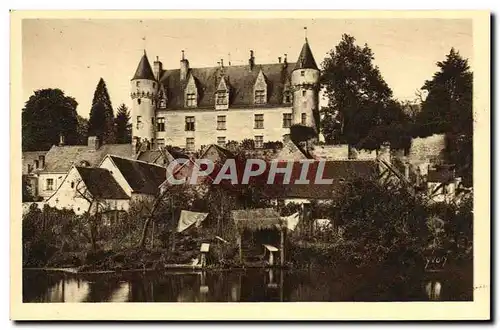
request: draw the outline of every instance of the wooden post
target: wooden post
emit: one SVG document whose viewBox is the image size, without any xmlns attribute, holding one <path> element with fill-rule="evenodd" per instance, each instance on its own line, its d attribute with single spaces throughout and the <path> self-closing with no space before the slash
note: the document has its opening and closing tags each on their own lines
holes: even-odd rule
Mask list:
<svg viewBox="0 0 500 330">
<path fill-rule="evenodd" d="M 284 265 L 284 260 L 285 256 L 284 251 L 284 227 L 282 227 L 280 233 L 280 264 L 282 268 Z"/>
</svg>

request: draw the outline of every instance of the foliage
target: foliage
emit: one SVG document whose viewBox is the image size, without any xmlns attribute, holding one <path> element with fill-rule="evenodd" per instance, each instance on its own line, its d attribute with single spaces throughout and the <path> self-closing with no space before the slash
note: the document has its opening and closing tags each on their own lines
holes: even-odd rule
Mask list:
<svg viewBox="0 0 500 330">
<path fill-rule="evenodd" d="M 117 110 L 117 114 L 115 120 L 115 131 L 116 143 L 131 143 L 132 135 L 132 125 L 130 122 L 130 112 L 125 104 L 121 104 Z"/>
<path fill-rule="evenodd" d="M 448 161 L 457 165 L 457 174 L 463 178 L 465 184 L 472 187 L 473 145 L 473 105 L 472 101 L 473 75 L 468 64 L 468 60 L 460 56 L 459 52 L 452 48 L 444 61 L 438 62 L 439 71 L 435 73 L 431 80 L 426 81 L 422 89 L 428 91 L 428 95 L 422 105 L 422 111 L 416 116 L 416 124 L 415 135 L 426 136 L 438 133 L 445 133 L 447 137 L 447 149 Z"/>
<path fill-rule="evenodd" d="M 316 131 L 311 127 L 298 124 L 295 124 L 290 127 L 290 137 L 293 142 L 297 144 L 301 142 L 305 142 L 316 137 L 317 135 Z"/>
<path fill-rule="evenodd" d="M 373 65 L 374 55 L 371 49 L 366 44 L 362 47 L 355 44 L 355 38 L 344 33 L 340 42 L 323 61 L 321 81 L 329 100 L 328 107 L 323 109 L 324 117 L 322 122 L 323 134 L 327 143 L 346 143 L 355 145 L 359 148 L 374 149 L 383 142 L 388 141 L 397 145 L 402 144 L 408 148 L 408 138 L 401 140 L 397 138 L 400 131 L 400 125 L 406 125 L 408 120 L 404 113 L 400 104 L 394 101 L 392 91 L 382 77 L 378 67 Z"/>
<path fill-rule="evenodd" d="M 89 127 L 89 136 L 98 136 L 103 144 L 107 144 L 114 143 L 115 139 L 114 134 L 114 116 L 111 102 L 104 79 L 100 78 L 95 91 L 90 112 Z"/>
<path fill-rule="evenodd" d="M 66 96 L 62 90 L 58 89 L 44 89 L 37 90 L 31 95 L 22 111 L 22 151 L 47 150 L 52 146 L 59 143 L 60 135 L 64 136 L 66 144 L 76 144 L 80 138 L 77 130 L 78 126 L 78 118 L 76 110 L 78 104 L 73 97 Z"/>
<path fill-rule="evenodd" d="M 83 116 L 78 115 L 77 117 L 78 123 L 77 129 L 78 135 L 78 143 L 76 144 L 82 145 L 86 145 L 88 141 L 88 131 L 89 123 L 88 119 L 81 117 Z"/>
<path fill-rule="evenodd" d="M 31 188 L 28 184 L 27 179 L 25 176 L 22 176 L 22 202 L 33 202 L 34 200 L 34 194 L 31 190 Z"/>
</svg>

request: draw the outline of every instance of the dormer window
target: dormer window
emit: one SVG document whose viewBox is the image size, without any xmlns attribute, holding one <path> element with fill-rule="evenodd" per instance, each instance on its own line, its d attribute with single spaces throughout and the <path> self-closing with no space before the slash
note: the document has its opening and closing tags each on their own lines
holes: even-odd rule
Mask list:
<svg viewBox="0 0 500 330">
<path fill-rule="evenodd" d="M 286 90 L 285 92 L 284 90 L 283 99 L 283 103 L 291 103 L 292 101 L 292 93 L 290 91 Z"/>
<path fill-rule="evenodd" d="M 196 105 L 196 94 L 192 93 L 188 93 L 186 99 L 186 106 L 189 107 L 195 107 Z"/>
<path fill-rule="evenodd" d="M 264 104 L 266 103 L 266 99 L 265 90 L 256 90 L 255 93 L 255 104 Z"/>
<path fill-rule="evenodd" d="M 218 91 L 216 97 L 216 101 L 217 105 L 227 105 L 227 92 L 225 91 Z"/>
<path fill-rule="evenodd" d="M 140 81 L 137 81 L 136 83 L 136 87 L 140 87 Z"/>
</svg>

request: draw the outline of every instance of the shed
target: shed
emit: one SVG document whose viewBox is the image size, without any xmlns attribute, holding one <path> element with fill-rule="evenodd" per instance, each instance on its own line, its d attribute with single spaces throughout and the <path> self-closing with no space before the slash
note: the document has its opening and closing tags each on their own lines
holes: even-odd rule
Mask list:
<svg viewBox="0 0 500 330">
<path fill-rule="evenodd" d="M 253 248 L 258 250 L 262 247 L 277 245 L 279 239 L 280 262 L 282 266 L 284 263 L 284 231 L 286 228 L 286 223 L 280 216 L 278 212 L 271 208 L 263 208 L 259 209 L 236 210 L 231 213 L 236 227 L 238 231 L 238 242 L 240 258 L 240 261 L 243 262 L 243 258 L 244 242 L 251 246 L 247 251 L 247 252 Z M 265 248 L 271 253 L 276 252 Z"/>
</svg>

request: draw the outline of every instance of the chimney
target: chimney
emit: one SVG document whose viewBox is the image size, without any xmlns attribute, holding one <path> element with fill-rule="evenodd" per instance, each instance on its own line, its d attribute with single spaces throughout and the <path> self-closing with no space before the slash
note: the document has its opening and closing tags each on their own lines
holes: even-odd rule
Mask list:
<svg viewBox="0 0 500 330">
<path fill-rule="evenodd" d="M 45 164 L 45 157 L 44 155 L 40 155 L 39 158 L 39 160 L 40 168 L 44 168 Z"/>
<path fill-rule="evenodd" d="M 153 72 L 154 70 L 154 75 L 157 81 L 159 81 L 160 76 L 163 70 L 162 66 L 162 62 L 159 61 L 159 57 L 157 55 L 156 60 L 154 63 Z"/>
<path fill-rule="evenodd" d="M 284 57 L 283 63 L 286 65 L 287 65 L 287 55 L 285 52 Z"/>
<path fill-rule="evenodd" d="M 60 134 L 59 146 L 63 146 L 65 143 L 65 138 L 63 134 Z"/>
<path fill-rule="evenodd" d="M 222 60 L 221 58 L 220 63 L 221 68 L 224 68 L 223 59 Z"/>
<path fill-rule="evenodd" d="M 93 150 L 98 150 L 100 146 L 99 138 L 96 136 L 89 136 L 88 139 L 88 147 Z"/>
<path fill-rule="evenodd" d="M 254 67 L 255 63 L 254 51 L 252 50 L 250 50 L 250 54 L 249 63 L 250 71 L 252 71 Z"/>
<path fill-rule="evenodd" d="M 181 81 L 185 81 L 186 80 L 189 69 L 189 62 L 186 58 L 185 60 L 184 50 L 182 50 L 182 54 L 180 64 L 180 77 Z"/>
<path fill-rule="evenodd" d="M 283 58 L 279 57 L 278 56 L 278 61 L 281 65 L 281 59 Z"/>
</svg>

